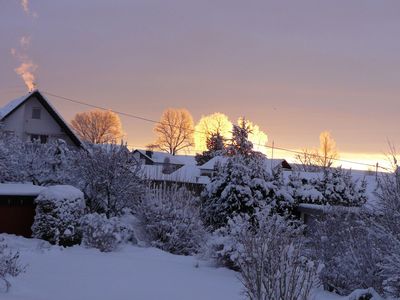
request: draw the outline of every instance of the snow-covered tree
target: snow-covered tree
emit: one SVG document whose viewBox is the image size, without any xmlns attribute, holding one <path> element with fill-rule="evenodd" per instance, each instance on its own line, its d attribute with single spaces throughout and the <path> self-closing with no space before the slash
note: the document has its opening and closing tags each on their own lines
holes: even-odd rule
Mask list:
<svg viewBox="0 0 400 300">
<path fill-rule="evenodd" d="M 277 214 L 271 214 L 271 210 L 267 207 L 256 212 L 252 221 L 248 215 L 238 215 L 230 219 L 227 225 L 214 232 L 209 244 L 214 253 L 214 258 L 223 263 L 237 268 L 241 274 L 241 280 L 244 286 L 245 293 L 249 299 L 308 299 L 311 289 L 318 285 L 318 266 L 303 256 L 304 245 L 303 238 L 303 227 L 288 220 Z"/>
<path fill-rule="evenodd" d="M 318 182 L 316 188 L 323 194 L 325 203 L 332 205 L 353 206 L 361 206 L 366 202 L 367 198 L 366 193 L 366 181 L 364 180 L 359 183 L 353 180 L 351 176 L 351 170 L 346 171 L 340 168 L 325 168 L 323 178 Z"/>
<path fill-rule="evenodd" d="M 117 217 L 107 218 L 106 215 L 94 213 L 85 215 L 81 220 L 82 242 L 85 246 L 98 249 L 103 252 L 109 252 L 114 250 L 122 243 L 130 241 L 135 241 L 135 239 L 132 227 L 124 223 Z"/>
<path fill-rule="evenodd" d="M 249 135 L 251 131 L 246 120 L 243 117 L 238 125 L 233 125 L 232 132 L 232 139 L 227 147 L 227 151 L 228 155 L 232 156 L 239 155 L 246 157 L 250 156 L 254 156 L 257 152 L 253 151 L 253 143 L 249 139 Z"/>
<path fill-rule="evenodd" d="M 139 177 L 140 167 L 139 163 L 125 145 L 108 144 L 110 145 L 96 145 L 86 150 L 82 150 L 77 157 L 76 164 L 75 184 L 84 192 L 90 212 L 104 213 L 109 217 L 117 216 L 121 214 L 123 209 L 127 208 L 134 209 L 136 204 L 139 202 L 144 192 L 142 180 Z"/>
<path fill-rule="evenodd" d="M 207 150 L 202 152 L 203 153 L 196 154 L 195 158 L 198 165 L 202 165 L 211 159 L 216 156 L 224 155 L 225 153 L 225 141 L 223 136 L 218 132 L 214 133 L 211 133 L 207 138 L 206 144 L 207 146 Z"/>
<path fill-rule="evenodd" d="M 69 246 L 80 243 L 81 239 L 80 222 L 81 217 L 84 215 L 85 205 L 82 192 L 71 186 L 62 186 L 61 185 L 48 187 L 39 194 L 35 201 L 36 205 L 36 212 L 33 225 L 32 226 L 32 237 L 46 240 L 53 244 L 57 244 L 65 246 Z"/>
<path fill-rule="evenodd" d="M 202 200 L 202 216 L 206 224 L 215 229 L 225 225 L 228 219 L 237 214 L 244 214 L 253 215 L 256 209 L 266 204 L 270 204 L 275 212 L 290 214 L 293 208 L 294 202 L 292 197 L 284 185 L 281 172 L 272 175 L 266 170 L 264 158 L 236 155 L 228 158 L 225 163 L 218 167 L 216 174 L 205 188 L 201 196 Z"/>
<path fill-rule="evenodd" d="M 361 206 L 367 201 L 366 188 L 366 181 L 364 180 L 358 181 L 353 179 L 351 175 L 351 170 L 346 171 L 340 168 L 330 169 L 328 168 L 324 170 L 322 177 L 309 178 L 302 178 L 298 173 L 294 173 L 289 176 L 288 187 L 293 197 L 297 203 L 324 204 L 346 206 Z"/>
<path fill-rule="evenodd" d="M 19 256 L 19 252 L 15 252 L 10 250 L 5 243 L 4 240 L 0 238 L 0 290 L 4 284 L 4 291 L 8 291 L 11 286 L 9 279 L 11 277 L 15 277 L 24 272 L 25 268 L 26 267 L 21 264 Z"/>
<path fill-rule="evenodd" d="M 196 253 L 205 240 L 205 231 L 201 219 L 199 215 L 198 200 L 192 193 L 184 188 L 178 188 L 177 186 L 167 187 L 166 186 L 149 190 L 146 197 L 142 202 L 138 210 L 138 216 L 148 240 L 151 245 L 174 254 L 190 255 Z"/>
</svg>

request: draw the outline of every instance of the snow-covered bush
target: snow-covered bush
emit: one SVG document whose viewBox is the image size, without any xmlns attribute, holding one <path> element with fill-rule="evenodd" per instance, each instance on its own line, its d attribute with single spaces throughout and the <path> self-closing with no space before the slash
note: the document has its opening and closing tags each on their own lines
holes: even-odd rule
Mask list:
<svg viewBox="0 0 400 300">
<path fill-rule="evenodd" d="M 238 215 L 229 220 L 227 226 L 215 231 L 209 245 L 214 253 L 214 258 L 225 264 L 229 261 L 229 266 L 233 266 L 241 272 L 241 279 L 245 289 L 245 293 L 249 299 L 307 299 L 312 288 L 318 285 L 318 266 L 303 256 L 304 245 L 303 240 L 303 227 L 277 214 L 272 214 L 269 208 L 255 213 L 253 221 L 246 215 Z"/>
<path fill-rule="evenodd" d="M 128 225 L 124 223 L 117 217 L 107 218 L 105 214 L 92 213 L 84 216 L 81 220 L 82 238 L 82 242 L 85 246 L 98 249 L 103 252 L 109 252 L 114 250 L 122 243 L 135 240 L 133 229 Z"/>
<path fill-rule="evenodd" d="M 228 158 L 226 162 L 218 168 L 216 174 L 207 185 L 201 196 L 202 202 L 202 216 L 207 226 L 216 229 L 226 225 L 228 219 L 238 214 L 244 214 L 253 215 L 256 209 L 266 204 L 270 204 L 274 211 L 284 214 L 290 214 L 295 204 L 293 199 L 283 181 L 281 172 L 272 175 L 266 171 L 264 157 L 247 157 L 240 155 L 235 155 Z"/>
<path fill-rule="evenodd" d="M 383 278 L 380 273 L 382 258 L 380 251 L 381 243 L 386 244 L 390 242 L 377 238 L 376 231 L 371 227 L 372 217 L 366 213 L 351 211 L 347 212 L 333 208 L 328 213 L 324 214 L 320 219 L 313 223 L 307 231 L 309 233 L 310 245 L 312 256 L 315 260 L 319 260 L 325 267 L 319 275 L 324 285 L 325 289 L 336 292 L 342 295 L 346 295 L 357 289 L 373 288 L 381 294 L 383 291 Z"/>
<path fill-rule="evenodd" d="M 81 232 L 79 227 L 80 219 L 83 216 L 85 208 L 83 193 L 77 189 L 71 186 L 60 186 L 62 185 L 48 187 L 41 192 L 35 201 L 36 205 L 36 212 L 33 225 L 32 227 L 33 237 L 46 240 L 53 244 L 58 244 L 64 246 L 69 246 L 80 243 L 81 239 Z"/>
<path fill-rule="evenodd" d="M 159 188 L 148 190 L 146 199 L 143 200 L 138 210 L 138 217 L 147 236 L 148 241 L 151 245 L 174 254 L 179 254 L 188 255 L 196 253 L 204 241 L 205 237 L 205 231 L 199 215 L 198 200 L 192 193 L 184 188 L 179 188 L 175 186 L 169 187 L 164 186 Z"/>
<path fill-rule="evenodd" d="M 9 281 L 9 277 L 15 277 L 24 272 L 25 268 L 23 265 L 21 265 L 18 252 L 14 252 L 9 249 L 8 248 L 3 239 L 0 239 L 0 289 L 2 286 L 1 281 L 4 285 L 4 291 L 8 291 L 12 284 Z"/>
<path fill-rule="evenodd" d="M 294 199 L 298 203 L 320 204 L 324 204 L 346 206 L 361 206 L 367 201 L 366 190 L 366 180 L 354 181 L 351 175 L 351 170 L 346 171 L 340 168 L 325 168 L 322 177 L 308 178 L 302 178 L 299 173 L 294 173 L 289 176 L 288 186 Z"/>
<path fill-rule="evenodd" d="M 140 170 L 140 166 L 132 154 L 125 145 L 109 144 L 111 145 L 95 145 L 79 152 L 76 161 L 76 167 L 75 184 L 84 192 L 87 202 L 87 206 L 90 212 L 104 213 L 109 217 L 117 216 L 121 215 L 123 210 L 127 208 L 134 209 L 144 194 L 144 187 L 139 175 Z"/>
<path fill-rule="evenodd" d="M 400 169 L 396 166 L 394 173 L 382 175 L 379 182 L 379 188 L 377 192 L 378 200 L 377 206 L 374 209 L 376 216 L 372 224 L 372 231 L 374 232 L 376 239 L 382 241 L 379 245 L 380 257 L 383 259 L 380 265 L 381 269 L 380 275 L 384 278 L 383 286 L 386 294 L 393 297 L 400 297 L 400 220 Z"/>
</svg>

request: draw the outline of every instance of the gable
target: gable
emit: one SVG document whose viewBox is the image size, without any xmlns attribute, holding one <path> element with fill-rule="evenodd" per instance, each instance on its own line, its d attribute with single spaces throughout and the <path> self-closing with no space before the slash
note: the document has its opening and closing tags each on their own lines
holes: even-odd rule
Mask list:
<svg viewBox="0 0 400 300">
<path fill-rule="evenodd" d="M 7 126 L 19 132 L 26 131 L 29 135 L 29 133 L 58 134 L 65 134 L 76 147 L 81 147 L 82 143 L 78 137 L 73 132 L 59 114 L 43 96 L 40 92 L 36 90 L 24 97 L 19 98 L 9 103 L 0 110 L 1 115 L 0 120 L 4 122 L 7 130 Z M 33 108 L 40 108 L 41 120 L 34 119 L 32 118 Z"/>
</svg>

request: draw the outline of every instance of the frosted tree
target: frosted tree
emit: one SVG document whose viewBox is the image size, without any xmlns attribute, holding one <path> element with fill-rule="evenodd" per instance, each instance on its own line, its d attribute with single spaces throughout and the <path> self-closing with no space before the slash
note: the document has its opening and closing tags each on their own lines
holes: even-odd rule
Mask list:
<svg viewBox="0 0 400 300">
<path fill-rule="evenodd" d="M 212 177 L 210 182 L 206 187 L 202 194 L 202 215 L 207 225 L 214 228 L 218 228 L 226 224 L 227 220 L 237 214 L 244 214 L 253 215 L 255 209 L 267 203 L 272 205 L 274 210 L 281 213 L 290 211 L 294 204 L 293 199 L 286 189 L 284 185 L 281 173 L 273 174 L 268 173 L 265 163 L 265 156 L 258 152 L 253 151 L 252 144 L 248 139 L 248 130 L 244 121 L 241 126 L 234 126 L 232 141 L 228 148 L 229 157 L 225 163 L 218 166 L 216 175 Z"/>
<path fill-rule="evenodd" d="M 75 161 L 76 169 L 74 183 L 84 192 L 88 207 L 91 212 L 104 213 L 109 217 L 120 215 L 124 208 L 134 209 L 136 205 L 143 195 L 143 184 L 139 175 L 140 169 L 140 165 L 125 145 L 108 144 L 110 145 L 96 145 L 80 152 Z"/>
<path fill-rule="evenodd" d="M 324 172 L 323 178 L 318 182 L 316 184 L 316 188 L 321 192 L 324 197 L 323 202 L 332 205 L 355 206 L 360 206 L 364 204 L 367 200 L 366 191 L 366 180 L 359 182 L 353 180 L 351 174 L 351 170 L 346 171 L 340 168 L 326 168 Z"/>
</svg>

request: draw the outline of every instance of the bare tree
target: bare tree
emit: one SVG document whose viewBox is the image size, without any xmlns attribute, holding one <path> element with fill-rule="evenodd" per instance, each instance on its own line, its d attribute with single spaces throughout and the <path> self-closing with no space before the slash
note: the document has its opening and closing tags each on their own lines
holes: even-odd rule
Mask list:
<svg viewBox="0 0 400 300">
<path fill-rule="evenodd" d="M 334 160 L 338 158 L 338 153 L 336 149 L 336 142 L 331 136 L 330 132 L 326 131 L 320 133 L 320 146 L 318 160 L 319 158 L 319 165 L 325 168 L 327 167 L 331 167 L 334 161 Z"/>
<path fill-rule="evenodd" d="M 152 148 L 156 148 L 174 155 L 179 151 L 190 147 L 194 145 L 193 139 L 194 133 L 194 126 L 193 119 L 189 111 L 185 109 L 175 109 L 169 108 L 163 112 L 160 122 L 155 126 L 154 131 L 157 135 L 157 139 L 152 147 Z"/>
<path fill-rule="evenodd" d="M 338 152 L 336 148 L 336 143 L 329 131 L 323 131 L 320 135 L 320 145 L 319 149 L 312 150 L 308 149 L 303 149 L 301 153 L 296 155 L 295 157 L 298 163 L 302 165 L 302 169 L 305 171 L 317 171 L 322 168 L 328 168 L 332 166 L 334 162 L 339 156 Z"/>
<path fill-rule="evenodd" d="M 72 127 L 82 140 L 95 144 L 104 144 L 108 143 L 117 142 L 123 137 L 123 133 L 121 121 L 118 115 L 111 111 L 97 110 L 87 111 L 88 112 L 77 113 L 74 118 L 71 122 Z"/>
</svg>

